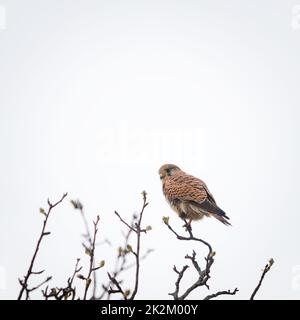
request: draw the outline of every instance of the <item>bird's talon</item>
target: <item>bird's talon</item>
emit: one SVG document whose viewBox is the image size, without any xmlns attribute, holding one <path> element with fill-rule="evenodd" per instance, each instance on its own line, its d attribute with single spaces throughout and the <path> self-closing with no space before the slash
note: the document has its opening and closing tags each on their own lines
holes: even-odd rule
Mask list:
<svg viewBox="0 0 300 320">
<path fill-rule="evenodd" d="M 191 225 L 192 220 L 187 221 L 185 220 L 184 219 L 185 223 L 182 227 L 186 228 L 185 229 L 185 231 L 191 231 L 192 230 Z"/>
</svg>

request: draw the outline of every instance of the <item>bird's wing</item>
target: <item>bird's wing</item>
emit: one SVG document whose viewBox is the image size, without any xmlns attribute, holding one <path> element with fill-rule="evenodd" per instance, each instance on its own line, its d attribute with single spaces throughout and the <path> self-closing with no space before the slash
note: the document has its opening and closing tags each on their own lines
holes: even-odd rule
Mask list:
<svg viewBox="0 0 300 320">
<path fill-rule="evenodd" d="M 203 181 L 197 178 L 190 175 L 184 174 L 173 176 L 166 180 L 164 188 L 165 193 L 169 200 L 173 200 L 190 201 L 192 206 L 197 206 L 200 210 L 209 214 L 225 217 L 225 218 L 229 219 L 224 211 L 218 207 L 214 198 Z"/>
<path fill-rule="evenodd" d="M 209 192 L 208 194 L 207 188 L 203 181 L 190 175 L 184 174 L 179 174 L 170 177 L 165 181 L 164 190 L 167 197 L 171 200 L 178 199 L 184 201 L 193 201 L 199 203 L 203 203 L 209 196 Z M 212 196 L 210 196 L 213 200 L 215 202 Z"/>
</svg>

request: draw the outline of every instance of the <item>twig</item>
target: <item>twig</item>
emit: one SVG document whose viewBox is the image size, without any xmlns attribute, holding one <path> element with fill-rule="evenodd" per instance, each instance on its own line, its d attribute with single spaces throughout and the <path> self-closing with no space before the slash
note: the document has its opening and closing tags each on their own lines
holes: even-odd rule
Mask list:
<svg viewBox="0 0 300 320">
<path fill-rule="evenodd" d="M 215 253 L 212 249 L 212 246 L 207 242 L 201 239 L 194 236 L 191 225 L 185 220 L 185 226 L 189 236 L 188 237 L 180 235 L 170 226 L 168 217 L 163 217 L 163 221 L 171 232 L 180 240 L 189 241 L 195 241 L 200 242 L 205 245 L 208 249 L 208 253 L 205 259 L 206 263 L 204 268 L 202 271 L 196 259 L 196 253 L 193 249 L 192 255 L 186 255 L 185 258 L 191 261 L 192 264 L 198 275 L 198 279 L 188 288 L 181 295 L 179 294 L 180 288 L 180 283 L 188 266 L 184 266 L 180 272 L 177 269 L 175 265 L 173 269 L 177 275 L 177 279 L 175 283 L 175 290 L 173 293 L 169 293 L 169 295 L 173 296 L 174 300 L 184 300 L 192 291 L 201 286 L 206 286 L 209 290 L 209 287 L 207 283 L 210 277 L 210 269 L 214 262 L 214 257 Z M 237 288 L 234 292 L 234 295 L 237 291 Z M 219 296 L 221 293 L 218 293 Z"/>
<path fill-rule="evenodd" d="M 73 282 L 75 277 L 77 273 L 81 271 L 82 267 L 79 267 L 78 269 L 78 265 L 80 260 L 79 257 L 76 261 L 76 263 L 72 277 L 68 279 L 68 286 L 71 287 L 72 287 Z"/>
<path fill-rule="evenodd" d="M 56 300 L 60 300 L 64 299 L 67 300 L 72 294 L 72 300 L 74 300 L 76 295 L 76 289 L 77 288 L 73 287 L 73 282 L 76 275 L 83 268 L 81 267 L 78 268 L 78 266 L 80 259 L 77 259 L 74 271 L 72 275 L 68 280 L 67 282 L 67 286 L 64 288 L 52 288 L 48 294 L 48 285 L 45 290 L 42 290 L 42 294 L 47 301 L 49 298 L 53 298 Z"/>
<path fill-rule="evenodd" d="M 36 290 L 42 286 L 46 283 L 50 281 L 52 278 L 50 275 L 49 277 L 48 277 L 38 285 L 30 289 L 28 289 L 28 292 L 31 292 Z"/>
<path fill-rule="evenodd" d="M 124 234 L 124 242 L 123 247 L 119 247 L 114 270 L 112 273 L 112 277 L 116 279 L 118 277 L 119 277 L 122 272 L 130 269 L 134 267 L 135 267 L 136 263 L 134 262 L 130 264 L 127 264 L 127 257 L 132 252 L 128 250 L 128 246 L 130 237 L 133 231 L 131 229 L 128 229 L 127 234 Z M 109 283 L 105 285 L 102 285 L 103 291 L 101 295 L 95 299 L 99 300 L 104 298 L 105 294 L 108 294 L 108 299 L 110 298 L 110 294 L 116 292 L 111 292 L 110 288 L 112 283 L 109 279 Z M 153 249 L 148 249 L 140 258 L 140 262 L 146 259 L 150 253 L 154 251 Z M 133 215 L 132 219 L 131 226 L 134 226 L 136 221 L 137 217 L 136 215 Z"/>
<path fill-rule="evenodd" d="M 120 284 L 115 278 L 110 275 L 110 273 L 108 273 L 109 280 L 110 280 L 112 284 L 114 284 L 117 288 L 117 290 L 113 289 L 110 286 L 110 289 L 108 291 L 109 294 L 116 293 L 121 293 L 124 299 L 124 300 L 128 300 L 127 297 L 128 296 L 127 292 L 124 292 L 121 286 L 120 285 Z"/>
<path fill-rule="evenodd" d="M 220 291 L 216 293 L 206 296 L 203 300 L 209 300 L 217 297 L 221 295 L 234 295 L 239 291 L 236 287 L 234 290 L 235 291 L 226 290 L 228 291 Z"/>
<path fill-rule="evenodd" d="M 148 249 L 140 258 L 139 260 L 140 262 L 144 260 L 148 257 L 148 255 L 154 251 L 154 249 Z M 122 269 L 122 271 L 124 271 L 128 270 L 135 266 L 135 263 L 131 263 L 133 264 L 130 264 L 126 266 L 125 265 Z"/>
<path fill-rule="evenodd" d="M 181 271 L 178 271 L 175 265 L 174 265 L 173 269 L 176 274 L 177 272 L 178 276 L 178 277 L 175 283 L 175 290 L 173 294 L 169 294 L 173 296 L 174 300 L 180 300 L 178 295 L 179 293 L 180 287 L 180 283 L 186 270 L 190 267 L 187 265 L 184 266 Z"/>
<path fill-rule="evenodd" d="M 124 224 L 132 231 L 136 233 L 137 232 L 134 227 L 131 226 L 124 220 L 123 219 L 117 211 L 113 212 L 119 217 L 120 221 Z"/>
<path fill-rule="evenodd" d="M 79 200 L 71 200 L 71 202 L 74 208 L 79 210 L 85 227 L 85 233 L 83 236 L 87 239 L 89 248 L 88 248 L 86 244 L 83 243 L 84 248 L 88 251 L 92 246 L 92 238 L 87 220 L 84 212 L 83 205 Z M 97 273 L 95 272 L 93 272 L 93 297 L 95 297 L 97 289 Z M 94 269 L 94 264 L 93 267 Z"/>
<path fill-rule="evenodd" d="M 126 300 L 133 300 L 137 293 L 139 285 L 140 262 L 141 260 L 140 252 L 141 244 L 141 234 L 144 233 L 151 229 L 144 229 L 141 227 L 143 215 L 144 211 L 148 204 L 147 199 L 147 195 L 145 191 L 142 192 L 143 198 L 143 203 L 142 208 L 138 216 L 133 216 L 133 220 L 130 226 L 120 215 L 116 210 L 115 213 L 120 220 L 128 229 L 127 237 L 125 235 L 125 240 L 126 248 L 123 252 L 123 256 L 120 252 L 117 260 L 117 264 L 121 256 L 122 260 L 120 268 L 115 271 L 114 276 L 109 275 L 110 282 L 108 286 L 103 286 L 104 292 L 101 296 L 102 298 L 106 292 L 110 293 L 121 293 Z M 127 253 L 132 253 L 135 258 L 135 278 L 134 287 L 131 295 L 129 297 L 129 290 L 125 291 L 121 288 L 120 283 L 116 280 L 116 276 L 126 269 L 130 268 L 132 266 L 125 266 L 126 262 L 126 257 Z M 136 247 L 134 251 L 128 243 L 129 236 L 133 232 L 136 236 Z M 117 288 L 117 290 L 109 289 L 110 283 L 114 284 Z"/>
<path fill-rule="evenodd" d="M 94 261 L 95 243 L 98 230 L 97 226 L 100 220 L 100 219 L 99 215 L 98 215 L 95 222 L 93 222 L 94 226 L 94 233 L 90 249 L 89 249 L 88 253 L 90 257 L 89 269 L 88 274 L 86 278 L 86 282 L 85 289 L 84 293 L 83 300 L 86 300 L 88 290 L 91 283 L 91 277 L 90 279 L 92 272 L 93 272 L 100 268 L 101 267 L 95 268 L 94 267 Z"/>
<path fill-rule="evenodd" d="M 182 236 L 177 233 L 169 224 L 170 223 L 165 223 L 170 231 L 176 236 L 178 240 L 194 241 L 198 241 L 202 243 L 208 247 L 209 253 L 212 253 L 213 251 L 211 245 L 207 242 L 201 239 L 194 237 L 191 226 L 190 225 L 187 229 L 188 234 L 189 232 L 189 237 Z M 188 223 L 184 220 L 186 224 Z M 164 218 L 166 218 L 165 216 Z"/>
<path fill-rule="evenodd" d="M 42 209 L 40 209 L 40 212 L 45 215 L 45 220 L 44 218 L 42 230 L 40 235 L 32 258 L 27 272 L 25 276 L 24 275 L 24 280 L 19 279 L 19 281 L 21 285 L 21 289 L 18 296 L 17 300 L 21 300 L 24 293 L 25 291 L 26 295 L 26 300 L 30 299 L 29 298 L 29 293 L 33 291 L 34 288 L 30 289 L 28 287 L 28 283 L 29 279 L 32 274 L 39 274 L 43 272 L 44 271 L 37 272 L 33 272 L 33 268 L 39 249 L 41 243 L 43 238 L 51 233 L 45 231 L 50 214 L 53 208 L 54 208 L 62 202 L 67 195 L 67 193 L 65 193 L 60 200 L 53 204 L 51 203 L 49 199 L 48 200 L 48 209 L 47 213 Z M 41 284 L 41 285 L 45 283 L 46 281 L 45 282 Z M 48 277 L 46 280 L 49 279 Z"/>
<path fill-rule="evenodd" d="M 146 194 L 145 190 L 142 194 L 143 196 L 143 204 L 142 209 L 140 213 L 138 223 L 136 223 L 137 243 L 136 251 L 135 255 L 136 259 L 136 265 L 135 284 L 134 289 L 131 296 L 130 296 L 129 300 L 133 300 L 135 297 L 138 290 L 139 280 L 140 260 L 140 244 L 141 232 L 146 232 L 146 231 L 141 229 L 141 224 L 144 211 L 144 210 L 148 204 L 147 201 Z"/>
<path fill-rule="evenodd" d="M 127 234 L 124 234 L 124 242 L 123 247 L 119 247 L 118 250 L 118 254 L 116 259 L 115 266 L 114 270 L 112 274 L 112 278 L 117 278 L 126 268 L 127 256 L 130 252 L 128 250 L 129 239 L 131 234 L 133 233 L 132 228 L 128 228 Z M 110 279 L 107 285 L 102 284 L 103 291 L 101 295 L 97 298 L 94 299 L 100 300 L 103 299 L 106 294 L 108 294 L 108 299 L 110 298 L 111 290 L 109 290 L 112 284 L 113 283 Z M 133 215 L 131 225 L 133 226 L 137 218 L 136 215 Z"/>
<path fill-rule="evenodd" d="M 264 268 L 259 282 L 257 286 L 254 290 L 250 298 L 250 300 L 254 300 L 254 298 L 256 294 L 260 288 L 263 280 L 265 276 L 271 268 L 274 263 L 274 262 L 273 258 L 271 258 L 268 263 Z"/>
</svg>

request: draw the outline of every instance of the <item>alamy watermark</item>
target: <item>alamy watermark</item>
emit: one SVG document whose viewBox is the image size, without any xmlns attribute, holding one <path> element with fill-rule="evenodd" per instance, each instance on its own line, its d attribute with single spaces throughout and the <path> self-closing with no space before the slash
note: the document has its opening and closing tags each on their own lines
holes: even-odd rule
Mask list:
<svg viewBox="0 0 300 320">
<path fill-rule="evenodd" d="M 148 130 L 145 128 L 131 127 L 125 124 L 114 128 L 102 128 L 97 133 L 98 154 L 101 161 L 109 164 L 116 163 L 133 163 L 137 164 L 144 163 L 155 163 L 164 159 L 175 159 L 184 162 L 191 158 L 197 160 L 202 157 L 202 148 L 199 146 L 205 144 L 203 130 L 195 128 L 181 129 L 162 129 Z"/>
<path fill-rule="evenodd" d="M 3 30 L 5 30 L 7 25 L 6 16 L 6 8 L 4 6 L 0 5 L 0 31 Z"/>
<path fill-rule="evenodd" d="M 299 4 L 292 6 L 292 16 L 290 24 L 293 30 L 299 30 L 300 28 L 300 4 Z"/>
<path fill-rule="evenodd" d="M 0 266 L 0 291 L 2 290 L 6 290 L 6 268 L 2 266 Z"/>
<path fill-rule="evenodd" d="M 300 265 L 295 265 L 292 269 L 292 275 L 293 273 L 292 280 L 292 289 L 295 290 L 300 290 Z"/>
</svg>

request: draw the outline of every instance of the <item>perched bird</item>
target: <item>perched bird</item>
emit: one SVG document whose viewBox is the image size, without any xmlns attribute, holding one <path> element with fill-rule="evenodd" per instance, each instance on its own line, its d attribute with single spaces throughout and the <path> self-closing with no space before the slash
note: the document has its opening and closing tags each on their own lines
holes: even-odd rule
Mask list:
<svg viewBox="0 0 300 320">
<path fill-rule="evenodd" d="M 209 217 L 212 216 L 221 222 L 226 225 L 232 225 L 227 221 L 229 218 L 225 212 L 218 207 L 214 198 L 203 181 L 193 176 L 186 173 L 174 164 L 164 164 L 159 170 L 160 179 L 161 179 L 163 187 L 163 192 L 167 201 L 173 210 L 183 219 L 188 219 L 190 224 L 192 220 L 197 220 L 201 219 L 205 216 Z"/>
</svg>

